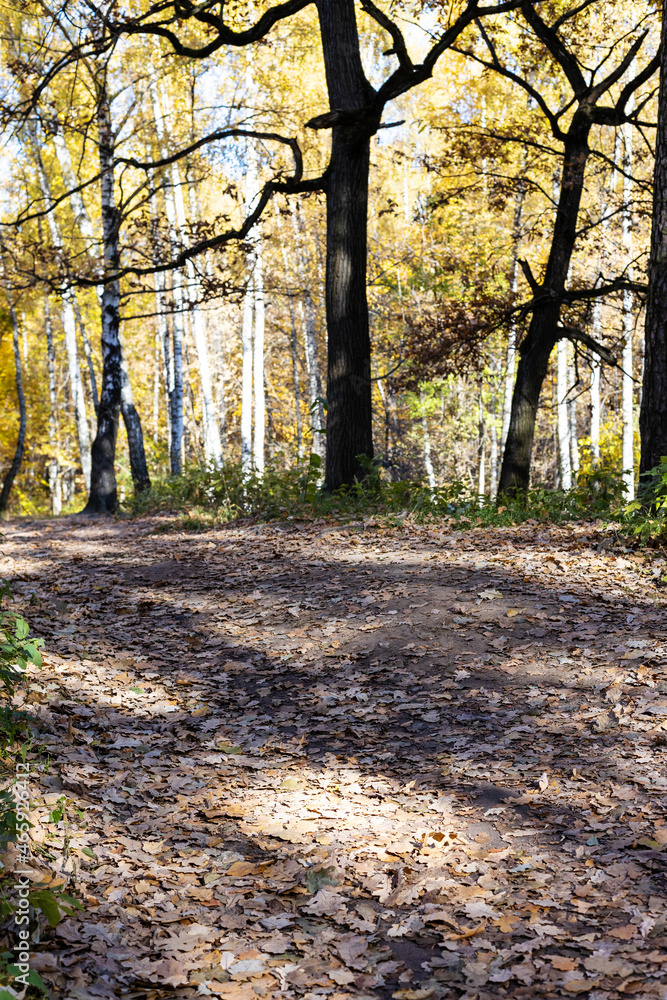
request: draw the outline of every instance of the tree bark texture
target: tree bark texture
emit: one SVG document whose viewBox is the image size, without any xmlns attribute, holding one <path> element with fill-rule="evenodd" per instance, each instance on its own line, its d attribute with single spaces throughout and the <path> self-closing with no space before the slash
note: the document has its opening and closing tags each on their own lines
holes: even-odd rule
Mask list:
<svg viewBox="0 0 667 1000">
<path fill-rule="evenodd" d="M 368 125 L 337 124 L 332 129 L 332 148 L 326 183 L 327 213 L 327 248 L 326 307 L 328 342 L 326 489 L 331 490 L 347 487 L 364 478 L 366 472 L 360 458 L 373 459 L 370 345 L 366 281 L 368 188 L 370 160 L 370 133 Z M 353 0 L 317 0 L 327 84 L 331 110 L 360 110 L 368 104 L 373 92 L 363 72 Z"/>
<path fill-rule="evenodd" d="M 645 329 L 645 352 L 640 419 L 641 447 L 640 473 L 646 474 L 659 465 L 663 456 L 667 456 L 667 0 L 663 0 L 660 81 L 654 174 L 652 227 Z"/>
<path fill-rule="evenodd" d="M 47 351 L 47 359 L 50 407 L 48 425 L 50 456 L 47 468 L 48 483 L 51 500 L 51 510 L 54 515 L 60 515 L 62 508 L 62 491 L 59 449 L 59 429 L 55 365 L 55 353 L 53 339 L 53 330 L 49 298 L 46 294 L 44 301 L 44 316 Z"/>
<path fill-rule="evenodd" d="M 562 300 L 573 250 L 576 240 L 577 223 L 587 161 L 589 156 L 588 137 L 591 125 L 588 117 L 576 110 L 566 140 L 558 204 L 550 252 L 543 281 L 534 294 L 535 302 L 528 332 L 519 349 L 519 360 L 510 420 L 499 484 L 499 493 L 511 495 L 527 490 L 530 482 L 530 465 L 539 397 L 551 353 L 561 334 L 558 327 Z"/>
<path fill-rule="evenodd" d="M 13 303 L 10 307 L 10 316 L 12 327 L 13 350 L 15 365 L 15 380 L 19 410 L 19 431 L 14 456 L 11 465 L 4 478 L 0 495 L 0 512 L 4 512 L 7 508 L 12 487 L 20 468 L 23 457 L 26 433 L 27 417 L 25 397 L 23 388 L 22 369 L 19 341 L 19 326 Z"/>
<path fill-rule="evenodd" d="M 90 514 L 112 513 L 116 510 L 117 496 L 115 472 L 115 456 L 122 387 L 122 356 L 119 332 L 120 287 L 118 280 L 105 283 L 102 296 L 102 381 L 96 435 L 93 445 L 90 493 L 84 512 Z M 117 271 L 120 261 L 118 240 L 119 214 L 115 205 L 113 164 L 114 150 L 114 139 L 109 106 L 105 90 L 98 93 L 98 133 L 101 176 L 101 200 L 104 264 L 107 271 Z"/>
</svg>

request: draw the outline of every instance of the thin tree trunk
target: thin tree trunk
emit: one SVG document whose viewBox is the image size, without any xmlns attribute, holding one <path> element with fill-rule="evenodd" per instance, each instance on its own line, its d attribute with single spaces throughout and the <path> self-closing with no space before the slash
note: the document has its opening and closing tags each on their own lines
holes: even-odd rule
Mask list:
<svg viewBox="0 0 667 1000">
<path fill-rule="evenodd" d="M 303 333 L 307 377 L 308 383 L 309 412 L 312 432 L 312 451 L 322 459 L 325 454 L 325 414 L 321 372 L 317 348 L 315 307 L 311 291 L 309 274 L 311 261 L 306 248 L 306 237 L 305 224 L 300 208 L 297 202 L 293 222 L 297 251 L 296 256 L 299 278 L 302 290 L 302 298 L 299 304 Z"/>
<path fill-rule="evenodd" d="M 264 368 L 265 324 L 265 311 L 263 257 L 262 247 L 259 241 L 255 250 L 255 262 L 253 279 L 255 324 L 254 325 L 253 360 L 254 412 L 253 464 L 257 474 L 263 474 L 265 465 L 265 442 L 266 402 Z"/>
<path fill-rule="evenodd" d="M 431 445 L 425 395 L 423 390 L 420 390 L 420 397 L 421 418 L 423 443 L 424 463 L 426 473 L 430 489 L 434 490 L 436 484 L 434 470 L 432 462 Z"/>
<path fill-rule="evenodd" d="M 590 430 L 591 452 L 594 466 L 600 462 L 600 439 L 601 405 L 600 385 L 601 371 L 601 362 L 596 354 L 592 356 L 590 386 Z M 594 339 L 599 342 L 601 333 L 601 302 L 596 298 L 593 304 L 593 311 L 592 326 Z"/>
<path fill-rule="evenodd" d="M 99 398 L 96 374 L 94 367 L 91 343 L 89 338 L 87 332 L 76 293 L 72 292 L 72 302 L 76 320 L 83 345 L 89 377 L 91 396 L 95 413 L 97 413 L 99 406 Z"/>
<path fill-rule="evenodd" d="M 365 131 L 360 132 L 352 125 L 335 125 L 332 130 L 331 156 L 327 172 L 327 244 L 326 303 L 328 342 L 326 486 L 330 491 L 349 486 L 366 475 L 366 469 L 360 458 L 373 459 L 370 344 L 366 280 L 367 256 L 367 220 L 370 141 Z M 330 105 L 335 110 L 357 110 L 365 106 L 373 93 L 363 72 L 353 0 L 318 0 L 317 4 Z"/>
<path fill-rule="evenodd" d="M 626 489 L 626 498 L 629 502 L 635 498 L 634 459 L 634 417 L 633 344 L 634 319 L 633 314 L 633 292 L 624 289 L 622 299 L 622 319 L 623 339 L 622 364 L 622 476 Z M 632 181 L 630 176 L 632 168 L 632 125 L 626 124 L 623 128 L 624 141 L 623 176 L 622 244 L 627 265 L 627 277 L 632 279 L 632 260 L 633 250 L 632 227 Z"/>
<path fill-rule="evenodd" d="M 510 422 L 515 376 L 517 341 L 517 325 L 514 315 L 510 321 L 508 337 L 504 386 L 502 423 L 500 449 L 503 454 Z M 513 224 L 513 237 L 509 281 L 512 306 L 516 301 L 518 290 L 518 270 L 519 246 L 521 231 L 521 222 L 525 193 L 525 185 L 522 180 L 519 185 L 516 197 Z"/>
<path fill-rule="evenodd" d="M 297 438 L 297 459 L 301 460 L 303 453 L 303 441 L 300 384 L 298 360 L 298 339 L 295 319 L 293 295 L 290 280 L 290 272 L 287 253 L 286 243 L 282 232 L 283 228 L 280 213 L 277 202 L 274 202 L 279 240 L 281 247 L 285 280 L 285 287 L 290 323 L 290 346 L 292 366 L 292 373 L 295 414 L 295 422 Z"/>
<path fill-rule="evenodd" d="M 61 292 L 61 313 L 68 367 L 71 395 L 74 412 L 81 465 L 87 492 L 90 486 L 91 464 L 90 433 L 86 411 L 85 400 L 78 357 L 75 316 L 72 290 L 65 286 Z M 52 201 L 50 185 L 42 160 L 38 138 L 34 128 L 29 124 L 27 129 L 37 170 L 38 179 L 43 198 L 48 206 Z M 63 245 L 61 234 L 54 212 L 50 211 L 47 216 L 52 242 L 55 248 L 61 249 Z"/>
<path fill-rule="evenodd" d="M 62 508 L 62 492 L 60 470 L 58 431 L 59 426 L 55 368 L 55 354 L 53 340 L 53 333 L 49 299 L 47 294 L 44 300 L 44 313 L 47 350 L 47 357 L 50 406 L 48 424 L 50 456 L 47 472 L 52 514 L 60 515 Z"/>
<path fill-rule="evenodd" d="M 252 334 L 254 307 L 253 275 L 251 271 L 244 299 L 241 337 L 242 343 L 242 382 L 241 405 L 241 457 L 242 471 L 245 476 L 250 475 L 252 467 Z"/>
<path fill-rule="evenodd" d="M 139 493 L 150 486 L 140 417 L 133 403 L 131 387 L 121 344 L 121 410 L 127 434 L 129 455 L 134 488 Z M 89 253 L 95 245 L 95 235 L 92 223 L 80 191 L 76 190 L 77 184 L 69 151 L 66 141 L 61 133 L 55 133 L 53 139 L 65 186 L 69 191 L 69 202 L 80 231 L 86 242 Z M 76 294 L 72 292 L 72 300 L 88 366 L 92 397 L 96 415 L 99 410 L 99 397 L 90 343 Z M 98 285 L 97 294 L 103 311 L 104 288 Z"/>
<path fill-rule="evenodd" d="M 121 356 L 121 409 L 127 436 L 132 480 L 135 492 L 142 492 L 150 488 L 151 483 L 146 460 L 142 428 L 139 416 L 134 403 L 131 385 L 125 365 L 121 342 L 120 348 Z"/>
<path fill-rule="evenodd" d="M 570 395 L 568 403 L 569 432 L 570 442 L 571 468 L 573 485 L 576 484 L 580 466 L 580 458 L 578 438 L 578 413 L 577 386 L 574 365 L 570 364 L 568 367 L 568 388 Z"/>
<path fill-rule="evenodd" d="M 102 385 L 97 425 L 97 433 L 92 449 L 92 464 L 90 494 L 84 512 L 90 514 L 112 513 L 116 510 L 117 494 L 115 471 L 115 456 L 122 387 L 121 348 L 119 334 L 120 287 L 118 280 L 104 284 L 102 299 L 102 356 L 103 360 Z M 105 271 L 113 273 L 118 269 L 120 262 L 118 239 L 120 218 L 115 204 L 113 163 L 115 142 L 106 90 L 103 85 L 98 92 L 97 120 L 101 177 L 101 203 L 103 246 Z"/>
<path fill-rule="evenodd" d="M 478 429 L 479 433 L 478 454 L 478 474 L 477 493 L 480 497 L 485 495 L 486 475 L 486 420 L 482 392 L 480 387 L 479 400 L 479 416 Z"/>
<path fill-rule="evenodd" d="M 570 439 L 570 429 L 568 415 L 568 381 L 567 342 L 559 339 L 557 347 L 557 415 L 559 466 L 559 480 L 560 488 L 564 490 L 570 490 L 572 485 Z"/>
<path fill-rule="evenodd" d="M 19 410 L 19 431 L 13 461 L 3 480 L 3 484 L 0 493 L 0 512 L 4 512 L 7 508 L 12 487 L 20 468 L 23 457 L 26 433 L 27 417 L 25 397 L 23 387 L 22 368 L 19 339 L 19 326 L 14 305 L 10 304 L 10 317 L 12 326 L 13 344 L 13 350 L 15 365 L 15 380 Z"/>
<path fill-rule="evenodd" d="M 169 398 L 170 406 L 170 475 L 179 475 L 182 469 L 184 424 L 183 342 L 184 338 L 184 319 L 185 305 L 181 269 L 175 269 L 172 273 L 172 295 L 174 308 L 172 324 L 172 352 L 173 380 Z M 158 92 L 153 82 L 150 87 L 155 125 L 161 154 L 164 158 L 168 153 L 165 136 L 165 127 Z M 176 252 L 179 246 L 178 223 L 173 192 L 164 187 L 165 208 L 169 229 L 172 251 Z"/>
<path fill-rule="evenodd" d="M 202 394 L 202 419 L 204 435 L 204 448 L 205 458 L 218 468 L 222 465 L 222 449 L 212 388 L 206 324 L 205 317 L 199 305 L 193 303 L 199 292 L 200 284 L 193 261 L 188 260 L 185 267 L 190 303 L 190 313 Z M 172 192 L 166 198 L 173 197 L 175 216 L 181 242 L 185 244 L 187 237 L 187 221 L 180 174 L 178 164 L 171 164 L 171 174 Z"/>
</svg>

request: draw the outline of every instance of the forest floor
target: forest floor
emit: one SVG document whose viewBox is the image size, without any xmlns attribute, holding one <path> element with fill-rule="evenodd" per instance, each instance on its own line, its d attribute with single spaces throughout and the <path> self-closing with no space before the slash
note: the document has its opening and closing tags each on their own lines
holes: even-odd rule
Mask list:
<svg viewBox="0 0 667 1000">
<path fill-rule="evenodd" d="M 448 528 L 287 522 L 225 527 L 201 533 L 170 531 L 166 517 L 124 522 L 75 518 L 12 521 L 2 528 L 0 575 L 12 581 L 15 602 L 46 642 L 45 668 L 31 673 L 25 699 L 39 719 L 51 764 L 33 772 L 33 879 L 66 881 L 85 908 L 46 934 L 32 962 L 57 996 L 75 1000 L 210 995 L 236 1000 L 277 997 L 310 1000 L 538 997 L 667 998 L 667 815 L 667 611 L 661 554 L 617 550 L 602 531 L 582 523 L 557 528 L 534 524 L 461 533 Z M 65 818 L 48 820 L 65 795 Z"/>
</svg>

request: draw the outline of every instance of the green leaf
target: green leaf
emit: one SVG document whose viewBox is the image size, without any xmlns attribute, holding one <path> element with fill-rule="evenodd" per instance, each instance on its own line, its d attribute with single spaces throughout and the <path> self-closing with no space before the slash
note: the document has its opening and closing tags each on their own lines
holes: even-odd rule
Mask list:
<svg viewBox="0 0 667 1000">
<path fill-rule="evenodd" d="M 17 617 L 16 622 L 16 637 L 21 640 L 26 638 L 29 634 L 30 629 L 28 624 L 22 617 Z"/>
<path fill-rule="evenodd" d="M 337 870 L 333 865 L 327 868 L 318 870 L 309 869 L 306 874 L 306 889 L 312 894 L 318 892 L 323 886 L 330 885 L 334 886 L 339 884 L 339 880 L 337 876 Z"/>
<path fill-rule="evenodd" d="M 30 900 L 33 905 L 42 912 L 51 927 L 56 927 L 63 917 L 53 892 L 49 890 L 41 890 L 30 894 Z"/>
<path fill-rule="evenodd" d="M 82 849 L 82 853 L 91 858 L 95 860 L 99 860 L 97 856 L 92 849 L 85 847 L 83 848 Z"/>
</svg>

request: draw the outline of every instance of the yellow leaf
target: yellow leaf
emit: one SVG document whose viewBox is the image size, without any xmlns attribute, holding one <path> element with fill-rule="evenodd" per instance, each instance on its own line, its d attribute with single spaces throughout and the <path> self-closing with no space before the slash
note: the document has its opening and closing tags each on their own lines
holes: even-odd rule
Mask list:
<svg viewBox="0 0 667 1000">
<path fill-rule="evenodd" d="M 244 876 L 259 874 L 260 870 L 255 864 L 245 861 L 235 861 L 224 874 L 229 877 L 246 877 Z"/>
</svg>

